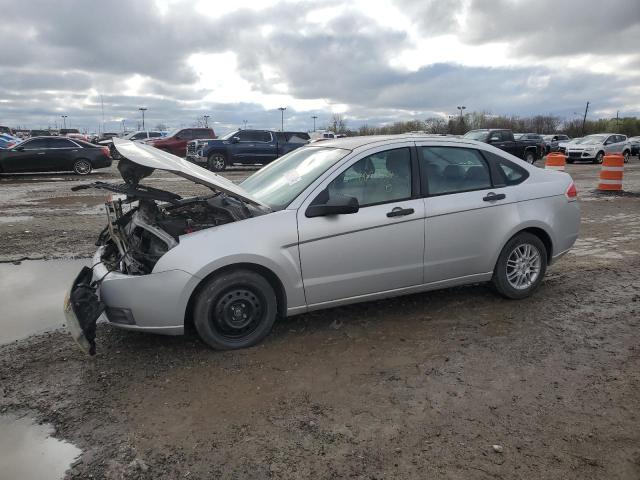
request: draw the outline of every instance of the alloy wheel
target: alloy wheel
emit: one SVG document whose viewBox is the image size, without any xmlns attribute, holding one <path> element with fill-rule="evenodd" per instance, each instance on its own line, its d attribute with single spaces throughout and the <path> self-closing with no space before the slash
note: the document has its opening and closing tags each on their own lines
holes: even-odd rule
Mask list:
<svg viewBox="0 0 640 480">
<path fill-rule="evenodd" d="M 74 172 L 79 175 L 86 175 L 90 173 L 92 168 L 91 165 L 88 161 L 84 160 L 79 160 L 77 161 L 76 161 L 73 167 Z"/>
<path fill-rule="evenodd" d="M 524 243 L 516 246 L 508 256 L 506 264 L 506 276 L 507 280 L 512 287 L 518 290 L 524 290 L 531 287 L 536 281 L 540 273 L 541 267 L 541 258 L 540 253 L 534 245 L 528 243 Z"/>
<path fill-rule="evenodd" d="M 209 162 L 209 166 L 211 170 L 216 171 L 220 171 L 225 169 L 226 165 L 225 159 L 223 155 L 217 154 L 215 154 L 210 157 Z"/>
</svg>

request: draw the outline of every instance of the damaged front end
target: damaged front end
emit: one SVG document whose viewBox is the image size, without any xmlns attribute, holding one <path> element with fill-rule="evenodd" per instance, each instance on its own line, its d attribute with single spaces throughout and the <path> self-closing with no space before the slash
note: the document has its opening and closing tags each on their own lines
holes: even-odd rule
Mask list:
<svg viewBox="0 0 640 480">
<path fill-rule="evenodd" d="M 267 213 L 268 209 L 234 193 L 235 185 L 220 182 L 224 188 L 217 189 L 215 182 L 198 181 L 200 173 L 189 170 L 186 175 L 176 169 L 168 170 L 208 186 L 212 189 L 211 195 L 183 198 L 174 193 L 142 185 L 140 181 L 150 175 L 156 169 L 123 158 L 117 167 L 126 183 L 120 184 L 100 182 L 74 187 L 73 190 L 90 189 L 99 189 L 111 192 L 106 203 L 107 225 L 100 234 L 96 243 L 100 248 L 91 268 L 85 267 L 76 278 L 65 301 L 65 313 L 72 336 L 83 350 L 91 354 L 95 353 L 95 323 L 106 308 L 108 320 L 115 324 L 120 323 L 111 319 L 109 306 L 103 304 L 100 295 L 100 287 L 103 280 L 110 275 L 133 277 L 151 274 L 157 262 L 165 253 L 179 245 L 181 236 Z M 163 162 L 167 154 L 163 153 Z"/>
</svg>

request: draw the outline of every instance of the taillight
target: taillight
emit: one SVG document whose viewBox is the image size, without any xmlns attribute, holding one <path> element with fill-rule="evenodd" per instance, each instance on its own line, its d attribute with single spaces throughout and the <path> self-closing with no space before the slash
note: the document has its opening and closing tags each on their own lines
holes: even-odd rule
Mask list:
<svg viewBox="0 0 640 480">
<path fill-rule="evenodd" d="M 578 195 L 577 190 L 577 189 L 574 182 L 572 182 L 565 192 L 565 195 L 569 201 L 576 200 Z"/>
<path fill-rule="evenodd" d="M 101 148 L 105 156 L 110 157 L 110 151 L 108 147 L 105 146 L 101 147 Z"/>
</svg>

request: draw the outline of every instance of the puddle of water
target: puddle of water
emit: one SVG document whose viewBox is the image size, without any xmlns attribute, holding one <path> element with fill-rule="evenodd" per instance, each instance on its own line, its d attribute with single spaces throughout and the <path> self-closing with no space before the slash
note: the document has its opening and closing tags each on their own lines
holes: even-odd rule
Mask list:
<svg viewBox="0 0 640 480">
<path fill-rule="evenodd" d="M 42 332 L 63 326 L 65 321 L 62 307 L 64 295 L 83 265 L 89 265 L 90 259 L 42 261 L 44 260 L 25 261 L 18 265 L 8 263 L 0 264 L 0 305 L 2 305 L 2 314 L 0 318 L 0 344 L 7 343 L 23 338 L 29 335 Z"/>
<path fill-rule="evenodd" d="M 81 450 L 71 444 L 52 438 L 53 427 L 46 425 L 38 425 L 27 417 L 0 416 L 0 477 L 8 479 L 37 480 L 44 479 L 62 479 L 66 470 L 70 467 L 71 463 L 81 454 Z"/>
</svg>

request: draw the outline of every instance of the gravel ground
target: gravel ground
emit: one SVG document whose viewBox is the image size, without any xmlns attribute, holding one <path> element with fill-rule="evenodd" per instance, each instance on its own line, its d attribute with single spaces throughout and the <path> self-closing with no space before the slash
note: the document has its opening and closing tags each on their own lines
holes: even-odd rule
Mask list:
<svg viewBox="0 0 640 480">
<path fill-rule="evenodd" d="M 101 325 L 98 332 L 98 356 L 91 359 L 81 354 L 65 332 L 54 332 L 0 347 L 0 412 L 29 412 L 55 426 L 57 436 L 78 445 L 85 452 L 68 473 L 69 478 L 145 479 L 208 478 L 309 478 L 640 479 L 640 219 L 640 162 L 635 158 L 625 171 L 625 196 L 595 194 L 598 166 L 568 165 L 579 187 L 583 217 L 582 234 L 572 251 L 549 270 L 545 283 L 533 297 L 518 302 L 503 300 L 485 285 L 444 290 L 302 315 L 280 322 L 262 345 L 242 351 L 220 353 L 209 350 L 192 334 L 177 338 L 128 333 Z M 93 242 L 104 221 L 99 208 L 102 198 L 88 191 L 69 194 L 69 186 L 83 182 L 74 177 L 23 176 L 0 179 L 0 259 L 83 256 L 93 252 Z M 161 174 L 153 179 L 154 186 L 173 185 L 182 193 L 194 193 L 190 183 Z M 92 175 L 92 180 L 114 178 L 114 170 Z M 232 179 L 241 179 L 247 171 L 231 172 Z"/>
</svg>

